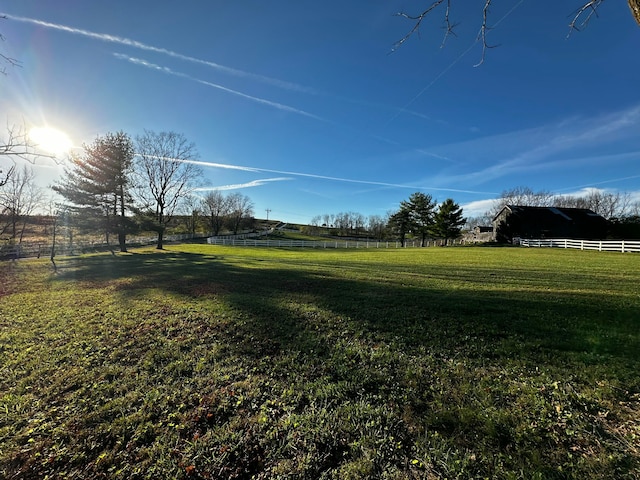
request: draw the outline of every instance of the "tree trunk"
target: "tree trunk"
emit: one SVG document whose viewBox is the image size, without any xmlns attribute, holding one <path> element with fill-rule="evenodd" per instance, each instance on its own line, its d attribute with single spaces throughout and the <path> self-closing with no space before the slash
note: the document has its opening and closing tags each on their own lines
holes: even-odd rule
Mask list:
<svg viewBox="0 0 640 480">
<path fill-rule="evenodd" d="M 121 252 L 127 252 L 126 243 L 126 236 L 125 201 L 124 186 L 125 185 L 121 184 L 119 193 L 120 209 L 120 219 L 121 219 L 119 227 L 118 238 Z"/>
<path fill-rule="evenodd" d="M 121 230 L 118 233 L 118 239 L 120 248 L 120 252 L 127 252 L 126 243 L 126 234 L 121 226 Z"/>
<path fill-rule="evenodd" d="M 157 231 L 158 233 L 158 237 L 156 250 L 157 249 L 163 250 L 163 244 L 164 228 L 160 227 Z"/>
</svg>

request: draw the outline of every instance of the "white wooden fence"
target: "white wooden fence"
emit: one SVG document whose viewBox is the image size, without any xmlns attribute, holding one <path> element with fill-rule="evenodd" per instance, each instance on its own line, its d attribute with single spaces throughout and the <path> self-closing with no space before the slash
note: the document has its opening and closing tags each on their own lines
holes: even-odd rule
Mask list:
<svg viewBox="0 0 640 480">
<path fill-rule="evenodd" d="M 609 251 L 612 252 L 631 252 L 640 253 L 640 241 L 634 240 L 586 240 L 564 239 L 520 239 L 520 245 L 527 247 L 545 247 L 568 248 L 584 250 Z"/>
<path fill-rule="evenodd" d="M 402 248 L 401 242 L 375 241 L 352 241 L 338 240 L 316 241 L 294 240 L 275 240 L 245 239 L 231 238 L 209 237 L 206 242 L 215 245 L 240 246 L 262 247 L 303 248 L 330 248 L 334 249 L 343 248 Z M 420 247 L 420 241 L 406 241 L 404 247 Z"/>
<path fill-rule="evenodd" d="M 20 244 L 14 244 L 0 245 L 0 260 L 13 259 L 29 257 L 49 257 L 53 246 L 47 243 L 22 243 Z M 113 242 L 109 244 L 105 242 L 76 242 L 69 244 L 62 236 L 55 248 L 55 252 L 57 256 L 73 255 L 108 249 L 119 249 L 119 244 Z M 127 247 L 151 245 L 157 242 L 157 236 L 149 236 L 139 237 L 127 236 Z M 162 240 L 166 243 L 187 241 L 205 237 L 201 235 L 185 234 L 179 235 L 165 235 Z"/>
</svg>

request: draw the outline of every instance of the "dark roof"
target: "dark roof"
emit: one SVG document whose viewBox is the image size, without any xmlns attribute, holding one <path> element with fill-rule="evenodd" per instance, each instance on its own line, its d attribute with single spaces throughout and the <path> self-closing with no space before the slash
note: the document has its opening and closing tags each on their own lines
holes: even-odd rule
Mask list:
<svg viewBox="0 0 640 480">
<path fill-rule="evenodd" d="M 579 208 L 549 207 L 537 207 L 513 205 L 507 205 L 494 218 L 494 225 L 501 217 L 507 220 L 505 224 L 498 225 L 498 229 L 506 228 L 511 235 L 526 238 L 602 238 L 606 236 L 608 223 L 606 219 L 589 209 Z"/>
<path fill-rule="evenodd" d="M 513 214 L 526 215 L 528 219 L 534 217 L 538 220 L 543 220 L 548 219 L 556 222 L 560 219 L 572 222 L 590 222 L 596 219 L 605 220 L 603 217 L 589 209 L 583 208 L 549 207 L 523 206 L 514 205 L 507 205 L 493 218 L 494 222 L 502 213 L 505 208 L 508 208 Z"/>
</svg>

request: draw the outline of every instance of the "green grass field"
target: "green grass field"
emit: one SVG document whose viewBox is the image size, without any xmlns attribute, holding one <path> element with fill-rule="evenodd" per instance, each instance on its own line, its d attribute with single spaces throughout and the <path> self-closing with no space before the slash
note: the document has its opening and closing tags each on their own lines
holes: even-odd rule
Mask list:
<svg viewBox="0 0 640 480">
<path fill-rule="evenodd" d="M 110 478 L 121 479 L 164 478 L 260 479 L 273 478 L 369 478 L 640 479 L 640 256 L 552 249 L 486 248 L 448 248 L 369 250 L 297 250 L 181 245 L 162 251 L 143 249 L 115 256 L 109 254 L 57 259 L 57 274 L 45 259 L 0 263 L 0 478 Z"/>
</svg>

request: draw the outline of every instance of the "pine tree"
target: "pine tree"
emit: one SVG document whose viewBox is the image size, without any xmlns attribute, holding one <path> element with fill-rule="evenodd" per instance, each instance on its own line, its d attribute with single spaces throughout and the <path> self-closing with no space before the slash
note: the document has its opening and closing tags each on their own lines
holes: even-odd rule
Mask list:
<svg viewBox="0 0 640 480">
<path fill-rule="evenodd" d="M 449 239 L 455 239 L 461 234 L 461 228 L 464 224 L 466 220 L 463 216 L 463 211 L 461 207 L 451 199 L 446 199 L 439 207 L 434 219 L 434 223 L 431 229 L 431 232 L 434 236 L 445 239 L 445 245 L 447 244 Z"/>
<path fill-rule="evenodd" d="M 436 204 L 431 195 L 418 192 L 411 194 L 408 201 L 401 201 L 401 208 L 409 209 L 411 221 L 413 231 L 421 235 L 421 246 L 424 247 L 431 228 L 434 222 L 434 211 Z"/>
<path fill-rule="evenodd" d="M 405 245 L 406 234 L 410 231 L 412 223 L 411 218 L 411 211 L 402 201 L 401 207 L 398 211 L 390 216 L 388 224 L 391 231 L 398 236 L 401 242 L 401 246 L 404 247 Z"/>
<path fill-rule="evenodd" d="M 121 252 L 126 252 L 126 234 L 132 222 L 126 216 L 133 203 L 129 192 L 131 171 L 133 164 L 134 150 L 132 141 L 123 131 L 99 137 L 90 145 L 83 145 L 83 154 L 72 157 L 72 164 L 70 168 L 65 169 L 65 177 L 52 188 L 69 203 L 68 210 L 73 213 L 79 224 L 88 229 L 99 229 L 103 231 L 109 244 L 109 233 L 117 233 Z"/>
</svg>

